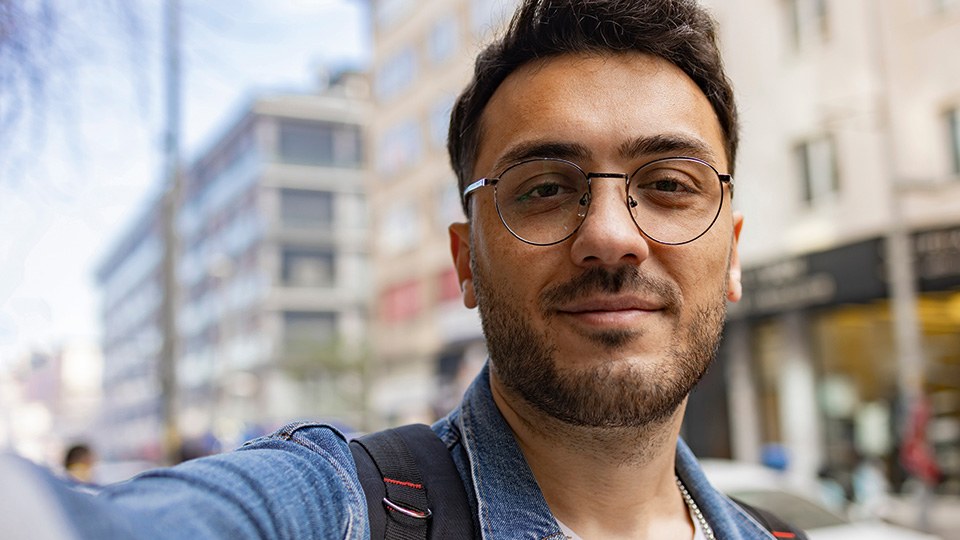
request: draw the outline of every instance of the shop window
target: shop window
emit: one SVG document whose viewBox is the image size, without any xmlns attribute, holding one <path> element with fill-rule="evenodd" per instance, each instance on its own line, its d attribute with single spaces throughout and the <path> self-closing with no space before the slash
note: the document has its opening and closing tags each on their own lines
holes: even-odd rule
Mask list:
<svg viewBox="0 0 960 540">
<path fill-rule="evenodd" d="M 286 286 L 297 287 L 329 287 L 334 285 L 334 256 L 331 250 L 320 248 L 285 247 L 282 251 L 282 281 Z"/>
<path fill-rule="evenodd" d="M 798 173 L 802 186 L 802 194 L 804 202 L 808 205 L 815 205 L 825 200 L 832 199 L 839 190 L 840 184 L 833 140 L 830 136 L 822 136 L 803 141 L 795 146 L 794 151 Z"/>
<path fill-rule="evenodd" d="M 299 228 L 330 228 L 333 223 L 333 198 L 331 192 L 291 189 L 281 189 L 280 194 L 280 201 L 281 223 L 285 226 Z"/>
<path fill-rule="evenodd" d="M 951 162 L 951 173 L 960 177 L 960 107 L 949 110 L 945 115 L 945 119 L 947 131 L 947 137 Z"/>
</svg>

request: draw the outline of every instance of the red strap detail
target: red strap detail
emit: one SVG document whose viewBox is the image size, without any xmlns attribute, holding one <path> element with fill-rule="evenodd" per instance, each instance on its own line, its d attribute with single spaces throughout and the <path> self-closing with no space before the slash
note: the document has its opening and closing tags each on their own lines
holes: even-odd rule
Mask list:
<svg viewBox="0 0 960 540">
<path fill-rule="evenodd" d="M 384 477 L 383 480 L 388 483 L 399 485 L 416 489 L 423 489 L 422 484 L 418 484 L 409 482 L 402 481 Z"/>
<path fill-rule="evenodd" d="M 796 534 L 791 532 L 779 531 L 772 531 L 773 536 L 777 538 L 796 538 Z"/>
</svg>

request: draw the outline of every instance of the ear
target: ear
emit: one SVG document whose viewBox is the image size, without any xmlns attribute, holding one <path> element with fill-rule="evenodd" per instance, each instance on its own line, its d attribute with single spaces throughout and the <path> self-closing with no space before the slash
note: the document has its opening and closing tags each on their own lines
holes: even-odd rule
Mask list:
<svg viewBox="0 0 960 540">
<path fill-rule="evenodd" d="M 739 238 L 743 222 L 743 215 L 739 212 L 733 212 L 733 235 L 729 263 L 728 276 L 727 297 L 730 302 L 738 302 L 742 296 L 742 288 L 741 279 L 742 271 L 739 259 L 738 248 Z"/>
<path fill-rule="evenodd" d="M 470 227 L 469 223 L 452 223 L 448 229 L 449 233 L 451 254 L 461 288 L 464 305 L 470 309 L 477 307 L 477 302 L 473 282 L 471 266 Z"/>
</svg>

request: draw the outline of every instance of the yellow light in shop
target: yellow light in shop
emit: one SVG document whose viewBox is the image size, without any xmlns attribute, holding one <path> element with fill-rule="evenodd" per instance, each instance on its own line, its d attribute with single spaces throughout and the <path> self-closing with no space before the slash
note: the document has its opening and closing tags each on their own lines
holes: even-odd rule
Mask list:
<svg viewBox="0 0 960 540">
<path fill-rule="evenodd" d="M 955 323 L 960 324 L 960 292 L 951 295 L 947 302 L 946 310 L 948 318 Z"/>
</svg>

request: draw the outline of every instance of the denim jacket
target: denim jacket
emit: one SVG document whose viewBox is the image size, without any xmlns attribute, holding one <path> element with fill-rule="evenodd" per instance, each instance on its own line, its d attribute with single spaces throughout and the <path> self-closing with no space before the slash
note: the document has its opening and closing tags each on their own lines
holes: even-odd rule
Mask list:
<svg viewBox="0 0 960 540">
<path fill-rule="evenodd" d="M 51 505 L 77 533 L 78 538 L 167 538 L 364 539 L 369 538 L 367 508 L 346 439 L 336 429 L 321 424 L 301 423 L 286 426 L 275 433 L 246 443 L 237 451 L 188 462 L 175 467 L 146 472 L 132 480 L 104 488 L 95 495 L 78 492 L 61 483 L 48 480 L 58 502 Z M 493 401 L 486 367 L 472 384 L 459 407 L 432 427 L 447 445 L 460 472 L 484 539 L 564 540 L 562 534 L 510 430 Z M 769 539 L 774 538 L 741 509 L 710 486 L 686 444 L 677 441 L 676 471 L 719 539 Z"/>
</svg>

